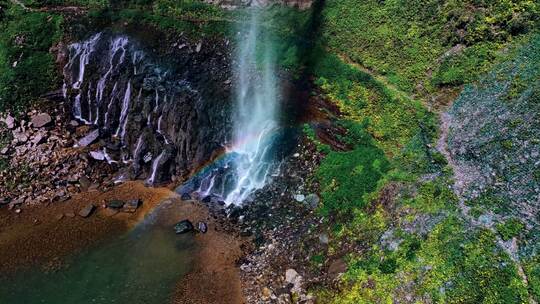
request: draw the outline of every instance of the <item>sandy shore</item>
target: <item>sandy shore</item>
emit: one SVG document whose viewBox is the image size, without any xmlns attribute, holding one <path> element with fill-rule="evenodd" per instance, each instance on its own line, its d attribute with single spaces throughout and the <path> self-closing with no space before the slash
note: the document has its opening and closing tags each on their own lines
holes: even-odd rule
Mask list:
<svg viewBox="0 0 540 304">
<path fill-rule="evenodd" d="M 173 298 L 173 303 L 178 304 L 239 304 L 246 303 L 242 293 L 239 269 L 235 262 L 243 256 L 241 248 L 243 243 L 248 241 L 236 236 L 221 229 L 220 225 L 210 219 L 209 213 L 207 208 L 198 203 L 192 202 L 185 202 L 184 207 L 188 214 L 192 214 L 194 220 L 202 220 L 206 219 L 209 225 L 207 234 L 198 234 L 195 236 L 197 245 L 195 262 L 192 271 L 181 280 L 177 285 L 176 291 Z"/>
<path fill-rule="evenodd" d="M 176 193 L 167 188 L 146 188 L 141 182 L 127 182 L 105 193 L 97 192 L 87 192 L 78 194 L 68 201 L 42 206 L 27 207 L 19 215 L 4 208 L 0 209 L 0 248 L 2 255 L 0 262 L 0 273 L 7 275 L 22 268 L 39 266 L 46 270 L 61 266 L 63 258 L 109 238 L 113 239 L 130 230 L 158 205 L 167 209 L 159 219 L 161 225 L 172 225 L 180 219 L 189 219 L 195 223 L 199 221 L 207 221 L 209 228 L 208 233 L 194 235 L 197 244 L 192 271 L 179 282 L 171 300 L 174 303 L 210 303 L 233 304 L 245 302 L 242 296 L 239 272 L 236 262 L 242 255 L 241 246 L 243 240 L 220 229 L 218 224 L 212 220 L 206 207 L 194 201 L 182 202 Z M 120 213 L 112 215 L 103 207 L 105 202 L 114 199 L 127 200 L 139 198 L 144 203 L 134 214 Z M 83 218 L 76 214 L 89 203 L 98 206 L 96 213 L 87 218 Z"/>
</svg>

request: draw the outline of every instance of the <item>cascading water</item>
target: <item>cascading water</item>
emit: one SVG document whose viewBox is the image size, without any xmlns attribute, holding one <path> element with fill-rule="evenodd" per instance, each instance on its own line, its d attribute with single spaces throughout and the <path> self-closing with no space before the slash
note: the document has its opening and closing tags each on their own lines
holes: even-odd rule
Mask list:
<svg viewBox="0 0 540 304">
<path fill-rule="evenodd" d="M 240 38 L 239 45 L 236 55 L 236 73 L 237 81 L 235 97 L 233 121 L 234 125 L 232 144 L 226 147 L 226 154 L 223 160 L 217 163 L 214 167 L 203 174 L 198 192 L 202 196 L 214 195 L 227 204 L 240 204 L 249 199 L 252 193 L 267 184 L 270 177 L 277 169 L 276 160 L 273 154 L 277 134 L 280 127 L 277 116 L 279 111 L 279 90 L 276 79 L 275 60 L 268 30 L 262 30 L 260 26 L 260 11 L 257 7 L 251 10 L 251 17 L 248 31 L 240 31 Z"/>
<path fill-rule="evenodd" d="M 68 46 L 69 61 L 64 68 L 65 80 L 63 90 L 65 98 L 73 103 L 73 116 L 79 121 L 98 129 L 102 144 L 92 146 L 94 154 L 111 163 L 128 165 L 129 170 L 124 175 L 128 178 L 144 179 L 151 185 L 169 181 L 173 175 L 187 175 L 200 163 L 206 161 L 213 151 L 221 147 L 225 141 L 229 116 L 226 103 L 219 103 L 214 99 L 227 100 L 215 92 L 217 84 L 222 84 L 227 73 L 207 75 L 206 71 L 222 67 L 227 62 L 225 58 L 214 58 L 196 51 L 194 46 L 181 50 L 183 56 L 175 56 L 174 60 L 158 60 L 140 48 L 138 44 L 125 35 L 104 32 L 93 35 L 88 40 Z M 191 79 L 199 82 L 194 84 Z"/>
</svg>

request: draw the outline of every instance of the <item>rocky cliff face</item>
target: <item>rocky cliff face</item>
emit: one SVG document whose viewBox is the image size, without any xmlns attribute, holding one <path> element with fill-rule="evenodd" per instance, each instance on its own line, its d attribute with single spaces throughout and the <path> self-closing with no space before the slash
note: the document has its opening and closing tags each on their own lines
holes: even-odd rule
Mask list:
<svg viewBox="0 0 540 304">
<path fill-rule="evenodd" d="M 312 5 L 313 1 L 311 0 L 205 0 L 204 2 L 211 4 L 220 6 L 227 9 L 233 9 L 238 7 L 249 6 L 261 6 L 265 7 L 273 4 L 284 5 L 297 8 L 301 10 L 309 9 Z"/>
<path fill-rule="evenodd" d="M 185 176 L 211 157 L 227 140 L 229 129 L 230 72 L 228 56 L 224 51 L 224 42 L 201 41 L 194 44 L 182 39 L 159 47 L 167 50 L 168 56 L 156 56 L 142 44 L 126 35 L 103 32 L 94 35 L 87 40 L 69 45 L 67 52 L 69 60 L 64 68 L 65 83 L 63 88 L 64 96 L 73 104 L 73 116 L 81 122 L 93 126 L 100 139 L 92 156 L 112 163 L 125 164 L 128 169 L 124 173 L 123 178 L 144 178 L 149 185 L 169 181 L 172 176 Z"/>
</svg>

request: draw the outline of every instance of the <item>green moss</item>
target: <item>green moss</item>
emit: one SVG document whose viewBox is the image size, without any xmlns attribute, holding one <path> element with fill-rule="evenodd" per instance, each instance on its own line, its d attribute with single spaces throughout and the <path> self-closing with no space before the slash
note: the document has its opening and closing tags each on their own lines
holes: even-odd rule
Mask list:
<svg viewBox="0 0 540 304">
<path fill-rule="evenodd" d="M 2 28 L 0 35 L 0 111 L 11 110 L 16 112 L 24 110 L 29 104 L 43 94 L 59 87 L 59 77 L 54 62 L 54 57 L 48 52 L 54 43 L 60 40 L 62 36 L 62 17 L 42 12 L 27 12 L 13 5 L 7 12 L 7 16 L 0 24 Z"/>
<path fill-rule="evenodd" d="M 515 218 L 506 221 L 497 225 L 497 231 L 503 240 L 509 240 L 513 238 L 513 237 L 517 237 L 524 228 L 524 224 L 519 220 Z"/>
<path fill-rule="evenodd" d="M 532 295 L 537 302 L 540 300 L 540 256 L 536 255 L 537 256 L 531 257 L 523 263 L 523 267 L 528 279 L 529 285 L 529 289 Z"/>
<path fill-rule="evenodd" d="M 317 171 L 316 176 L 321 186 L 322 205 L 321 212 L 326 215 L 333 213 L 347 213 L 356 208 L 362 208 L 367 202 L 363 197 L 376 189 L 378 182 L 389 169 L 389 164 L 381 150 L 370 143 L 368 135 L 352 122 L 348 123 L 356 128 L 350 128 L 348 132 L 358 132 L 355 134 L 349 134 L 348 141 L 355 141 L 355 145 L 353 150 L 344 152 L 331 151 L 323 160 Z"/>
</svg>

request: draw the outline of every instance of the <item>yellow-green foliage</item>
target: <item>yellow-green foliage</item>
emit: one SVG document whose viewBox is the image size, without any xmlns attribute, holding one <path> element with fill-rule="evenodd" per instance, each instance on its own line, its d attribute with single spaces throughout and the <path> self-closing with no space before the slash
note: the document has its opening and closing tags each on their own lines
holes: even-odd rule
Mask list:
<svg viewBox="0 0 540 304">
<path fill-rule="evenodd" d="M 423 240 L 407 233 L 396 231 L 395 235 L 401 238 L 398 248 L 392 252 L 375 245 L 364 255 L 352 260 L 344 280 L 350 282 L 352 287 L 343 292 L 334 294 L 327 291 L 319 294 L 323 303 L 393 303 L 404 300 L 406 295 L 413 297 L 419 303 L 429 302 L 446 303 L 526 303 L 528 299 L 527 290 L 510 258 L 496 245 L 494 235 L 490 231 L 482 230 L 471 233 L 465 230 L 462 222 L 456 217 L 451 216 L 435 226 Z"/>
<path fill-rule="evenodd" d="M 494 55 L 493 51 L 498 49 L 514 35 L 518 35 L 536 27 L 538 23 L 539 3 L 532 0 L 507 0 L 503 1 L 475 0 L 426 0 L 393 0 L 387 1 L 369 0 L 365 1 L 347 0 L 327 0 L 324 12 L 325 22 L 324 35 L 329 47 L 338 52 L 346 55 L 356 62 L 387 75 L 391 81 L 405 91 L 412 92 L 420 82 L 426 89 L 431 90 L 429 75 L 433 75 L 434 84 L 459 84 L 474 78 L 490 64 Z M 469 47 L 465 52 L 451 56 L 442 61 L 439 60 L 445 52 L 457 44 L 462 44 Z M 439 70 L 437 66 L 443 64 Z"/>
<path fill-rule="evenodd" d="M 382 147 L 385 153 L 392 156 L 399 154 L 401 149 L 407 145 L 415 135 L 422 131 L 422 128 L 430 129 L 433 123 L 431 114 L 417 101 L 399 96 L 368 74 L 342 62 L 337 56 L 326 54 L 319 58 L 314 70 L 317 77 L 317 83 L 331 100 L 336 103 L 347 116 L 353 120 L 360 121 L 367 120 L 367 129 L 375 139 L 378 145 Z"/>
</svg>

